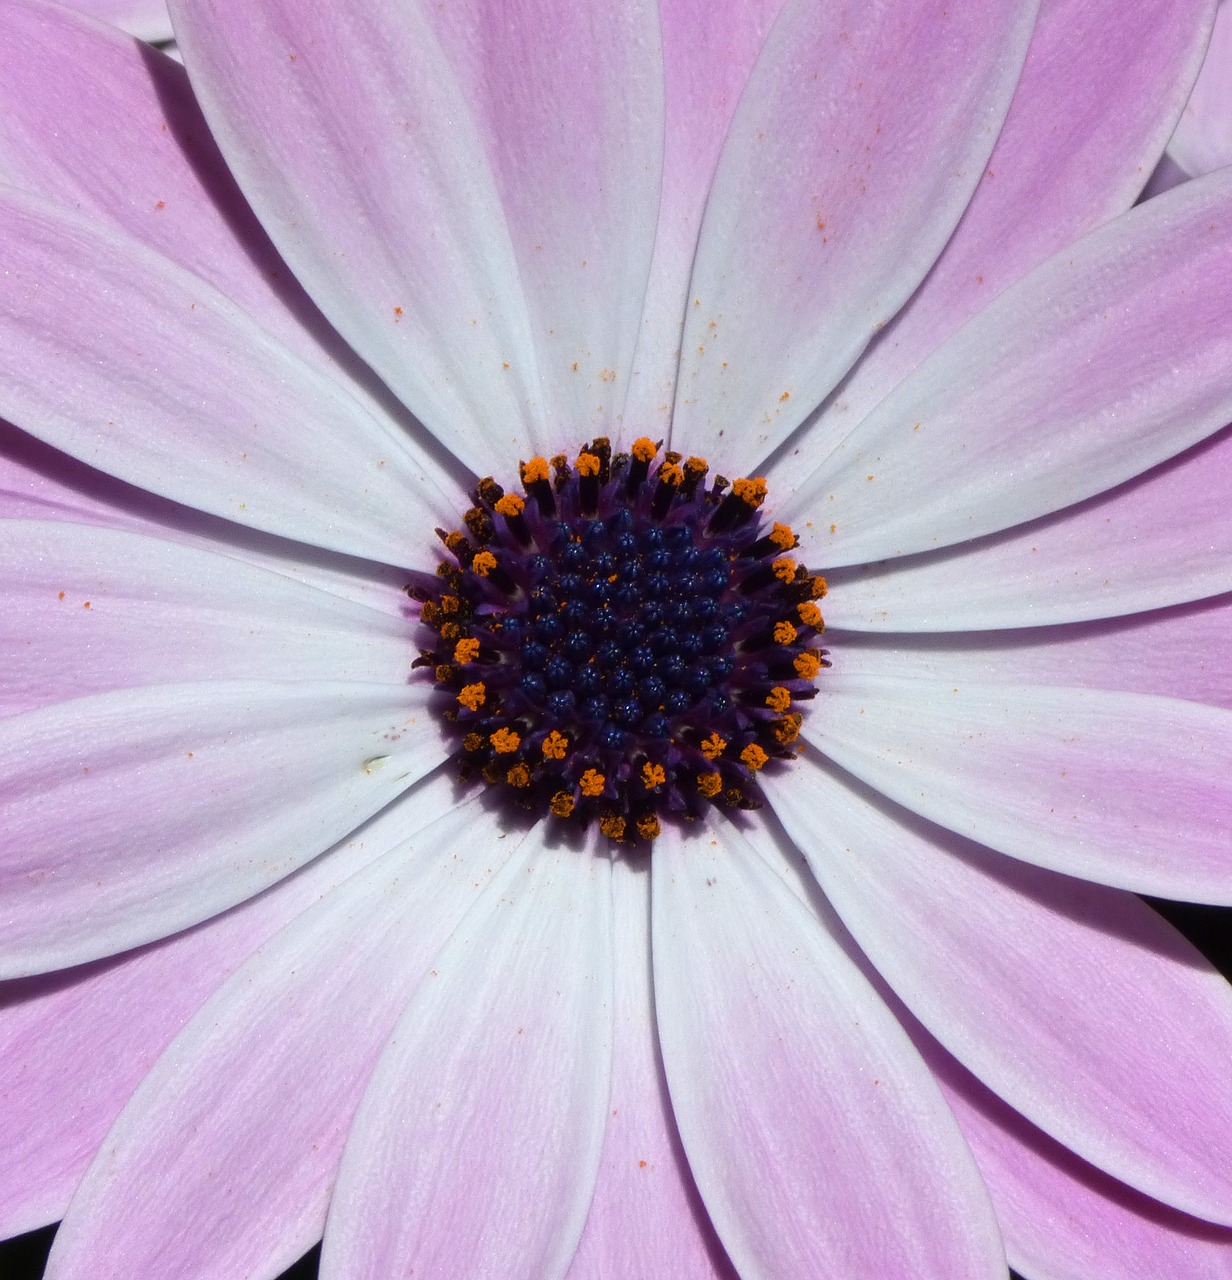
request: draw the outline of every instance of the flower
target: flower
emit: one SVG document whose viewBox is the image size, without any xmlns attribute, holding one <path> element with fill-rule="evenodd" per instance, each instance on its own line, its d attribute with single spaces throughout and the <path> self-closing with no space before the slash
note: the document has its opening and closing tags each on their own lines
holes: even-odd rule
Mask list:
<svg viewBox="0 0 1232 1280">
<path fill-rule="evenodd" d="M 1214 174 L 1126 214 L 1183 105 L 1210 6 L 990 3 L 660 3 L 436 3 L 183 0 L 172 11 L 197 97 L 165 58 L 30 0 L 0 12 L 0 410 L 15 426 L 5 435 L 3 804 L 0 1222 L 13 1233 L 65 1214 L 48 1275 L 273 1276 L 324 1234 L 322 1274 L 999 1276 L 1201 1276 L 1227 1259 L 1232 1002 L 1226 982 L 1135 894 L 1228 904 L 1227 465 L 1232 394 L 1232 180 Z M 584 848 L 456 784 L 431 683 L 409 674 L 418 621 L 402 590 L 436 527 L 456 528 L 476 479 L 605 435 L 621 443 L 670 433 L 671 448 L 764 474 L 774 508 L 830 578 L 826 671 L 791 768 L 757 770 L 767 809 L 664 830 L 640 858 L 588 829 Z"/>
</svg>

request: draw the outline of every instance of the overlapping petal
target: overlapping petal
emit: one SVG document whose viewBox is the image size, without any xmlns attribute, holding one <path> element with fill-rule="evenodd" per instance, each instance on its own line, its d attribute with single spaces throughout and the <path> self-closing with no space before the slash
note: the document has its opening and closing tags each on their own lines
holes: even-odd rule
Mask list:
<svg viewBox="0 0 1232 1280">
<path fill-rule="evenodd" d="M 687 842 L 670 832 L 657 843 L 652 868 L 654 967 L 658 1027 L 673 1106 L 695 1178 L 720 1236 L 741 1277 L 912 1276 L 950 1279 L 1003 1276 L 1004 1261 L 997 1229 L 967 1150 L 929 1075 L 897 1023 L 834 939 L 736 831 L 713 826 L 704 838 Z"/>
<path fill-rule="evenodd" d="M 775 810 L 808 859 L 829 900 L 886 982 L 944 1046 L 1003 1098 L 1075 1152 L 1158 1199 L 1200 1216 L 1232 1224 L 1232 1182 L 1224 1155 L 1232 1135 L 1232 1086 L 1223 1065 L 1232 1049 L 1232 993 L 1225 979 L 1177 932 L 1137 897 L 1005 859 L 879 802 L 876 795 L 814 761 L 803 777 L 767 781 Z"/>
<path fill-rule="evenodd" d="M 92 960 L 175 932 L 250 897 L 302 865 L 339 840 L 442 761 L 446 752 L 425 706 L 430 691 L 420 687 L 220 681 L 122 690 L 49 707 L 0 720 L 0 890 L 6 905 L 6 926 L 0 948 L 0 972 L 15 977 Z"/>
<path fill-rule="evenodd" d="M 1025 64 L 1005 121 L 979 183 L 952 237 L 913 296 L 877 337 L 836 393 L 773 461 L 767 473 L 774 493 L 783 492 L 825 459 L 831 451 L 898 382 L 1001 291 L 1079 237 L 1132 205 L 1174 125 L 1199 65 L 1212 18 L 1213 0 L 1042 0 Z"/>
<path fill-rule="evenodd" d="M 173 35 L 165 0 L 73 0 L 73 8 L 114 25 L 144 41 L 169 41 Z"/>
<path fill-rule="evenodd" d="M 981 630 L 1063 623 L 1130 614 L 1232 590 L 1232 529 L 1226 516 L 1232 492 L 1232 430 L 1225 430 L 1163 465 L 1109 493 L 1015 529 L 940 552 L 832 574 L 834 593 L 826 621 L 851 629 L 912 631 Z"/>
<path fill-rule="evenodd" d="M 156 1063 L 105 1140 L 70 1207 L 49 1262 L 48 1280 L 162 1274 L 229 1280 L 240 1273 L 275 1275 L 320 1238 L 336 1171 L 356 1107 L 385 1041 L 435 955 L 512 847 L 499 844 L 500 824 L 474 802 L 449 807 L 449 780 L 402 805 L 403 838 L 372 864 L 336 887 L 264 945 L 200 1011 Z"/>
<path fill-rule="evenodd" d="M 1173 698 L 1091 689 L 944 682 L 888 676 L 835 674 L 826 684 L 826 715 L 805 720 L 804 737 L 831 759 L 885 795 L 922 816 L 1009 855 L 1085 879 L 1178 900 L 1232 903 L 1229 861 L 1232 851 L 1232 711 Z"/>
<path fill-rule="evenodd" d="M 665 83 L 665 150 L 662 194 L 654 252 L 629 395 L 623 418 L 634 429 L 658 439 L 670 424 L 688 295 L 688 286 L 704 208 L 722 145 L 735 108 L 772 23 L 783 6 L 783 0 L 659 0 Z"/>
<path fill-rule="evenodd" d="M 871 636 L 852 632 L 829 635 L 844 676 L 909 677 L 954 684 L 1025 684 L 1109 689 L 1161 695 L 1232 709 L 1232 649 L 1225 642 L 1232 624 L 1232 596 L 1226 595 L 1175 608 L 1065 627 L 1047 627 L 995 633 L 892 634 Z"/>
<path fill-rule="evenodd" d="M 814 0 L 788 0 L 763 48 L 726 138 L 707 205 L 691 281 L 672 436 L 674 448 L 704 455 L 723 434 L 741 429 L 743 452 L 767 451 L 786 436 L 834 385 L 922 279 L 961 216 L 991 150 L 1017 80 L 1035 17 L 1034 0 L 1000 0 L 967 9 L 938 3 L 837 4 Z"/>
<path fill-rule="evenodd" d="M 0 523 L 0 576 L 6 584 L 6 606 L 0 618 L 0 713 L 9 714 L 117 688 L 205 680 L 333 681 L 403 685 L 409 680 L 413 625 L 229 557 L 150 537 L 65 522 L 7 520 Z"/>
<path fill-rule="evenodd" d="M 1232 163 L 1232 6 L 1221 0 L 1204 63 L 1174 134 L 1168 145 L 1167 154 L 1186 176 L 1198 176 Z"/>
<path fill-rule="evenodd" d="M 1213 174 L 1132 210 L 1052 258 L 998 297 L 902 382 L 786 500 L 785 512 L 794 523 L 812 519 L 826 561 L 851 564 L 936 549 L 1048 514 L 1122 483 L 1215 432 L 1232 418 L 1232 386 L 1225 374 L 1232 357 L 1232 259 L 1225 250 L 1232 231 L 1232 174 Z"/>
<path fill-rule="evenodd" d="M 207 511 L 311 544 L 398 564 L 415 553 L 433 506 L 415 495 L 430 481 L 399 436 L 364 410 L 341 386 L 313 370 L 261 330 L 202 280 L 140 245 L 9 190 L 0 197 L 0 259 L 5 287 L 0 300 L 0 411 L 24 429 L 112 474 Z"/>
<path fill-rule="evenodd" d="M 692 1180 L 674 1120 L 655 1035 L 650 946 L 649 870 L 618 859 L 612 867 L 615 967 L 615 1009 L 611 1095 L 598 1178 L 578 1248 L 567 1274 L 568 1280 L 595 1280 L 617 1276 L 669 1276 L 683 1280 L 735 1280 L 735 1274 L 715 1235 Z"/>
<path fill-rule="evenodd" d="M 228 976 L 271 936 L 353 874 L 403 841 L 407 827 L 407 800 L 400 800 L 335 848 L 257 896 L 199 926 L 149 946 L 81 968 L 0 984 L 0 1237 L 20 1233 L 63 1217 L 72 1195 L 111 1126 L 159 1054 Z M 430 804 L 448 804 L 453 783 L 439 774 L 424 784 Z"/>
<path fill-rule="evenodd" d="M 563 1276 L 577 1247 L 600 1161 L 610 1082 L 613 964 L 610 865 L 605 859 L 547 842 L 539 825 L 500 869 L 437 957 L 382 1055 L 357 1114 L 330 1208 L 321 1268 L 322 1278 L 398 1274 Z"/>
<path fill-rule="evenodd" d="M 640 4 L 570 4 L 549 0 L 516 9 L 379 0 L 342 7 L 283 0 L 262 0 L 236 12 L 229 4 L 177 4 L 177 30 L 213 130 L 244 190 L 300 280 L 340 331 L 450 450 L 482 475 L 495 448 L 504 457 L 553 448 L 562 418 L 574 434 L 612 424 L 624 400 L 657 220 L 662 150 L 662 63 L 654 12 Z"/>
</svg>

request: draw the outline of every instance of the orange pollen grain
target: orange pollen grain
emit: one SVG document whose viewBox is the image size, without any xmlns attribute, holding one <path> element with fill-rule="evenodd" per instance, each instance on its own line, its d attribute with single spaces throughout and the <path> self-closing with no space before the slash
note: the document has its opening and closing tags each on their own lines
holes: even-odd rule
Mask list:
<svg viewBox="0 0 1232 1280">
<path fill-rule="evenodd" d="M 772 526 L 769 536 L 771 543 L 783 550 L 789 550 L 798 544 L 798 540 L 790 526 L 776 522 Z"/>
<path fill-rule="evenodd" d="M 642 767 L 641 776 L 644 787 L 648 790 L 653 790 L 662 785 L 666 782 L 666 772 L 662 765 L 647 762 Z"/>
<path fill-rule="evenodd" d="M 712 732 L 700 745 L 701 752 L 708 760 L 713 760 L 719 757 L 727 747 L 727 741 L 716 732 Z"/>
<path fill-rule="evenodd" d="M 766 698 L 765 703 L 772 710 L 779 713 L 787 711 L 791 704 L 790 692 L 783 686 L 774 686 Z"/>
<path fill-rule="evenodd" d="M 586 770 L 582 775 L 579 781 L 579 787 L 583 795 L 589 797 L 594 797 L 602 794 L 606 783 L 605 775 L 592 768 Z"/>
<path fill-rule="evenodd" d="M 749 506 L 755 508 L 760 507 L 766 497 L 767 489 L 766 479 L 760 477 L 736 479 L 732 486 L 732 493 L 738 498 Z"/>
<path fill-rule="evenodd" d="M 547 480 L 549 475 L 549 463 L 542 457 L 536 457 L 520 464 L 520 477 L 523 484 L 528 485 Z"/>
<path fill-rule="evenodd" d="M 522 788 L 529 785 L 531 776 L 528 768 L 524 763 L 519 763 L 509 770 L 506 775 L 506 782 L 515 787 Z"/>
<path fill-rule="evenodd" d="M 773 629 L 773 638 L 776 644 L 787 646 L 793 643 L 797 637 L 797 630 L 789 621 L 779 621 Z"/>
<path fill-rule="evenodd" d="M 552 730 L 541 744 L 541 750 L 544 758 L 560 760 L 565 758 L 568 745 L 568 739 L 558 731 Z"/>
<path fill-rule="evenodd" d="M 607 814 L 600 819 L 599 828 L 603 835 L 611 839 L 618 840 L 623 840 L 626 824 L 624 818 L 617 814 Z"/>
<path fill-rule="evenodd" d="M 598 475 L 601 465 L 600 458 L 595 454 L 588 452 L 581 452 L 578 457 L 576 464 L 576 468 L 580 476 L 587 477 Z"/>
<path fill-rule="evenodd" d="M 776 724 L 775 731 L 776 740 L 781 744 L 786 745 L 796 741 L 799 737 L 803 719 L 799 713 L 791 713 L 781 717 Z"/>
<path fill-rule="evenodd" d="M 515 752 L 519 748 L 521 741 L 520 735 L 514 731 L 507 728 L 501 728 L 490 735 L 489 741 L 496 752 L 500 754 L 507 754 Z"/>
<path fill-rule="evenodd" d="M 793 663 L 794 669 L 799 677 L 806 680 L 814 680 L 821 671 L 821 663 L 819 657 L 809 651 L 797 656 Z"/>
<path fill-rule="evenodd" d="M 631 453 L 634 459 L 640 462 L 649 463 L 654 457 L 657 452 L 657 446 L 648 437 L 641 437 L 634 441 L 631 447 Z"/>
<path fill-rule="evenodd" d="M 555 816 L 563 818 L 570 816 L 575 806 L 574 796 L 565 791 L 558 791 L 552 797 L 549 803 L 549 808 Z"/>
<path fill-rule="evenodd" d="M 458 641 L 454 650 L 454 661 L 462 665 L 466 665 L 478 658 L 480 650 L 480 641 L 472 636 Z"/>
<path fill-rule="evenodd" d="M 790 557 L 781 557 L 772 562 L 772 569 L 776 578 L 783 582 L 788 584 L 792 583 L 795 577 L 797 567 L 795 562 Z"/>
<path fill-rule="evenodd" d="M 822 615 L 818 606 L 809 600 L 798 605 L 797 611 L 799 619 L 804 625 L 816 629 L 820 628 L 823 623 Z"/>
<path fill-rule="evenodd" d="M 522 514 L 525 507 L 524 499 L 512 494 L 506 494 L 497 501 L 494 508 L 497 513 L 507 518 L 512 518 Z"/>
<path fill-rule="evenodd" d="M 470 710 L 475 711 L 486 702 L 486 688 L 483 681 L 471 684 L 465 685 L 457 696 L 457 701 Z"/>
<path fill-rule="evenodd" d="M 703 797 L 712 798 L 718 794 L 722 787 L 721 776 L 718 772 L 707 772 L 697 775 L 697 790 Z"/>
<path fill-rule="evenodd" d="M 768 762 L 769 756 L 762 747 L 755 743 L 749 743 L 740 754 L 740 759 L 750 770 L 758 771 Z"/>
<path fill-rule="evenodd" d="M 497 566 L 497 559 L 490 551 L 481 551 L 474 557 L 471 567 L 480 577 L 487 577 Z"/>
</svg>

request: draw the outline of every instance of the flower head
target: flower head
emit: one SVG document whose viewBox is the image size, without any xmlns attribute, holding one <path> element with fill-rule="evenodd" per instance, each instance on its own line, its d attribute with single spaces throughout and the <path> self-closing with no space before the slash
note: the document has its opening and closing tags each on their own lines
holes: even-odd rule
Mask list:
<svg viewBox="0 0 1232 1280">
<path fill-rule="evenodd" d="M 0 21 L 0 330 L 6 662 L 0 670 L 0 971 L 9 979 L 0 1016 L 0 1222 L 13 1233 L 65 1214 L 48 1275 L 273 1276 L 323 1235 L 323 1275 L 997 1276 L 1208 1274 L 1227 1252 L 1232 1214 L 1232 994 L 1211 967 L 1136 894 L 1231 904 L 1226 476 L 1232 451 L 1232 178 L 1216 174 L 1127 213 L 1185 102 L 1210 6 L 1176 0 L 1127 19 L 1120 4 L 763 2 L 560 0 L 522 4 L 178 0 L 172 11 L 188 70 L 38 0 L 12 0 Z"/>
</svg>

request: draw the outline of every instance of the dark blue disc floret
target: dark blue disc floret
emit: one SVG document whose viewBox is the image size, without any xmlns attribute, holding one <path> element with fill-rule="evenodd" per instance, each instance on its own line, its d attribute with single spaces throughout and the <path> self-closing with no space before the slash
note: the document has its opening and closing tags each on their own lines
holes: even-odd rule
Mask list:
<svg viewBox="0 0 1232 1280">
<path fill-rule="evenodd" d="M 460 771 L 504 790 L 521 806 L 563 820 L 598 823 L 604 834 L 622 841 L 653 841 L 664 818 L 695 819 L 709 803 L 752 809 L 762 804 L 756 775 L 772 760 L 794 757 L 802 718 L 797 705 L 815 696 L 815 680 L 828 662 L 817 642 L 824 628 L 818 604 L 826 583 L 789 556 L 799 540 L 784 524 L 762 530 L 763 480 L 712 478 L 704 461 L 666 452 L 646 438 L 616 456 L 602 437 L 583 449 L 571 465 L 565 455 L 521 463 L 522 496 L 505 492 L 492 478 L 480 481 L 461 531 L 436 530 L 452 558 L 408 586 L 431 637 L 414 665 L 431 668 L 443 700 L 442 713 L 457 739 Z"/>
</svg>

